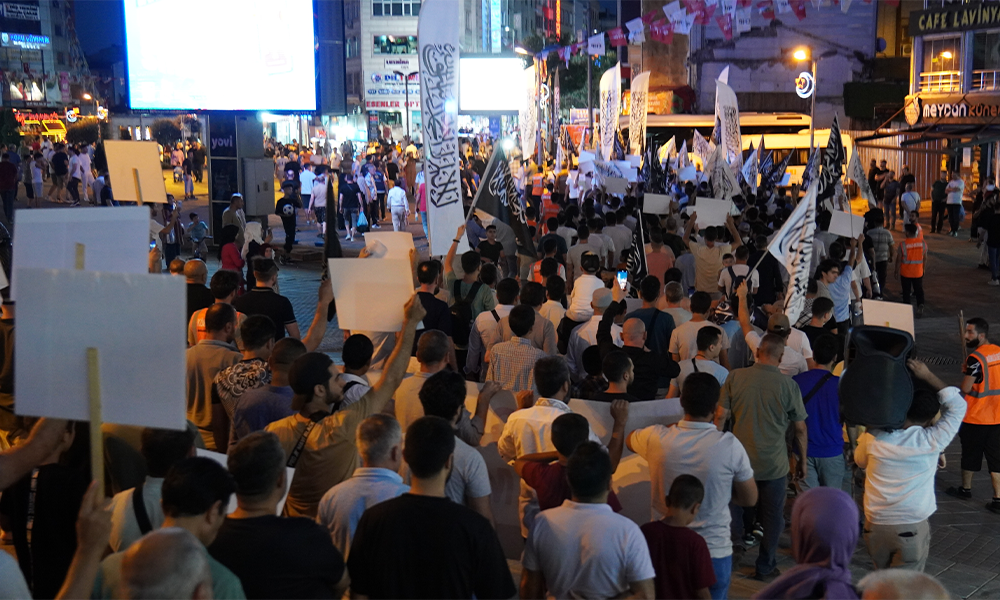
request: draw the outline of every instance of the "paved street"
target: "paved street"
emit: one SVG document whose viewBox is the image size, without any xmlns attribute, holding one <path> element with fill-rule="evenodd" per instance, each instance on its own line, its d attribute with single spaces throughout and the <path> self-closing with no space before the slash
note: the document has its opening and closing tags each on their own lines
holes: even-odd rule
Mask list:
<svg viewBox="0 0 1000 600">
<path fill-rule="evenodd" d="M 930 253 L 925 280 L 927 302 L 924 317 L 916 321 L 916 354 L 930 363 L 932 369 L 947 382 L 957 384 L 960 379 L 961 350 L 957 314 L 962 309 L 966 319 L 981 315 L 989 320 L 1000 338 L 1000 319 L 995 318 L 1000 289 L 986 285 L 989 273 L 976 268 L 979 252 L 969 240 L 967 226 L 958 238 L 927 234 Z M 974 478 L 974 501 L 959 501 L 944 495 L 943 489 L 960 482 L 959 461 L 960 452 L 957 440 L 947 451 L 948 466 L 937 477 L 938 511 L 932 518 L 932 546 L 927 571 L 939 577 L 954 595 L 964 598 L 1000 597 L 1000 515 L 994 515 L 983 507 L 990 497 L 988 476 L 982 472 Z M 317 262 L 295 262 L 283 267 L 279 277 L 281 293 L 290 298 L 304 333 L 313 315 L 321 265 Z M 757 550 L 753 548 L 741 557 L 734 569 L 731 598 L 747 598 L 765 585 L 750 579 Z M 344 337 L 334 318 L 320 348 L 338 360 Z M 862 542 L 854 555 L 852 569 L 857 580 L 872 568 Z M 782 570 L 793 567 L 788 532 L 782 538 L 779 566 Z M 298 237 L 301 247 L 311 246 L 318 241 L 315 226 L 300 226 Z M 427 248 L 419 222 L 409 225 L 421 255 L 426 256 Z M 200 200 L 185 203 L 183 212 L 195 211 L 207 217 L 207 203 L 203 195 Z M 363 242 L 343 242 L 346 255 L 357 254 Z M 899 299 L 899 283 L 893 279 L 888 284 L 889 299 Z M 284 232 L 275 221 L 275 243 L 280 244 Z M 210 275 L 219 267 L 214 255 L 208 261 Z M 926 232 L 930 230 L 926 217 L 923 223 Z M 845 481 L 844 489 L 850 491 L 850 481 Z M 860 499 L 860 490 L 855 490 L 855 496 Z M 17 206 L 25 204 L 22 197 Z M 511 563 L 519 571 L 519 564 Z"/>
</svg>

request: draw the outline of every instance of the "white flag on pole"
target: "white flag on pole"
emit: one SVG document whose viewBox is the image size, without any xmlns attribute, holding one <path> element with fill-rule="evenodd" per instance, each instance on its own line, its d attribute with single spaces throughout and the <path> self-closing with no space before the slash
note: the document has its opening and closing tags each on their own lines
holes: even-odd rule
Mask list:
<svg viewBox="0 0 1000 600">
<path fill-rule="evenodd" d="M 458 164 L 458 113 L 459 21 L 458 6 L 451 0 L 424 0 L 418 24 L 420 63 L 421 95 L 425 157 L 424 168 L 426 183 L 431 256 L 446 254 L 457 229 L 465 220 Z M 460 240 L 458 251 L 463 252 L 469 247 L 464 235 Z"/>
<path fill-rule="evenodd" d="M 806 294 L 811 274 L 810 267 L 816 223 L 816 201 L 819 182 L 814 179 L 802 201 L 796 207 L 785 223 L 769 244 L 768 249 L 771 254 L 781 261 L 789 275 L 789 283 L 785 301 L 785 313 L 791 323 L 795 323 L 804 307 Z"/>
<path fill-rule="evenodd" d="M 537 82 L 534 64 L 523 71 L 524 83 L 524 88 L 526 92 L 524 103 L 519 112 L 519 126 L 521 138 L 521 146 L 522 156 L 526 160 L 534 155 L 537 129 Z"/>
<path fill-rule="evenodd" d="M 868 201 L 870 208 L 875 208 L 877 205 L 874 195 L 869 185 L 866 174 L 860 160 L 858 151 L 854 149 L 849 163 L 846 175 L 858 185 L 860 195 Z"/>
<path fill-rule="evenodd" d="M 754 148 L 741 170 L 741 173 L 744 179 L 750 187 L 753 193 L 756 194 L 758 182 L 758 152 L 759 148 Z"/>
<path fill-rule="evenodd" d="M 723 151 L 725 160 L 735 169 L 739 169 L 742 165 L 742 148 L 739 111 L 736 94 L 731 87 L 717 79 L 716 84 L 717 91 L 716 102 L 716 119 L 719 126 L 719 144 Z"/>
<path fill-rule="evenodd" d="M 618 123 L 621 110 L 621 77 L 620 62 L 606 71 L 601 77 L 599 90 L 600 104 L 600 130 L 601 158 L 606 161 L 611 160 L 614 144 L 619 127 Z"/>
<path fill-rule="evenodd" d="M 629 143 L 630 154 L 641 155 L 645 140 L 648 102 L 648 89 L 650 72 L 639 73 L 632 81 L 630 95 Z"/>
</svg>

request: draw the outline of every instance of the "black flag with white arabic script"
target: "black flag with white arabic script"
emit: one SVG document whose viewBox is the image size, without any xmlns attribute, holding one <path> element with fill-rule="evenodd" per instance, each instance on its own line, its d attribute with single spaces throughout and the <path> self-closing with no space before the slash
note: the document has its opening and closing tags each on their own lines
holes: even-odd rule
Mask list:
<svg viewBox="0 0 1000 600">
<path fill-rule="evenodd" d="M 834 196 L 836 189 L 836 183 L 843 177 L 843 166 L 846 161 L 846 152 L 842 140 L 838 117 L 835 115 L 831 126 L 829 140 L 826 148 L 822 155 L 822 168 L 819 175 L 819 187 L 816 201 L 821 202 Z"/>
<path fill-rule="evenodd" d="M 648 274 L 645 253 L 645 241 L 643 220 L 644 215 L 640 213 L 636 227 L 633 233 L 632 245 L 628 254 L 626 261 L 626 267 L 632 283 L 631 293 L 632 297 L 638 297 L 638 292 L 641 282 Z"/>
<path fill-rule="evenodd" d="M 484 173 L 474 201 L 473 206 L 490 214 L 511 227 L 515 235 L 518 252 L 533 258 L 537 255 L 532 242 L 526 219 L 525 208 L 520 195 L 517 191 L 511 174 L 507 155 L 503 149 L 503 145 L 498 143 Z"/>
</svg>

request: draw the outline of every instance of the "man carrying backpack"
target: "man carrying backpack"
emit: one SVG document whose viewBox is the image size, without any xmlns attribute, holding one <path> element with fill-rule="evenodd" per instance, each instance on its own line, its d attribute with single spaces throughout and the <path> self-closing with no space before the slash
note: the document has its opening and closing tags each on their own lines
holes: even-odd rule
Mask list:
<svg viewBox="0 0 1000 600">
<path fill-rule="evenodd" d="M 728 298 L 732 303 L 735 299 L 734 291 L 746 280 L 749 274 L 750 282 L 749 286 L 751 295 L 757 294 L 759 285 L 759 275 L 756 270 L 750 275 L 750 268 L 748 264 L 749 254 L 749 249 L 745 246 L 740 246 L 734 250 L 735 264 L 721 270 L 718 283 L 719 289 L 727 299 Z"/>
<path fill-rule="evenodd" d="M 445 260 L 444 268 L 445 280 L 445 288 L 451 296 L 449 303 L 452 323 L 452 338 L 456 347 L 456 357 L 459 364 L 465 364 L 468 344 L 473 322 L 480 313 L 493 310 L 497 303 L 489 287 L 478 281 L 481 259 L 478 252 L 471 250 L 460 256 L 463 273 L 460 279 L 454 271 L 454 262 L 458 244 L 465 230 L 464 224 L 459 227 Z"/>
</svg>

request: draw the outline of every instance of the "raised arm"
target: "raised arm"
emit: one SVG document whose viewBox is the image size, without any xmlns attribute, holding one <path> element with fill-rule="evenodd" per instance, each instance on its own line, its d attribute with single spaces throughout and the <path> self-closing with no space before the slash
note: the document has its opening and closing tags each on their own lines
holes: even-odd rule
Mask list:
<svg viewBox="0 0 1000 600">
<path fill-rule="evenodd" d="M 404 319 L 402 335 L 396 344 L 387 362 L 386 367 L 380 380 L 376 382 L 369 393 L 373 394 L 371 401 L 371 414 L 381 412 L 385 405 L 395 392 L 402 380 L 408 366 L 417 324 L 426 316 L 426 311 L 415 293 L 404 307 Z"/>
<path fill-rule="evenodd" d="M 59 443 L 66 429 L 67 421 L 60 419 L 43 418 L 36 423 L 27 441 L 0 454 L 0 490 L 6 489 L 24 476 L 51 454 Z"/>
<path fill-rule="evenodd" d="M 685 228 L 683 237 L 683 241 L 686 245 L 690 245 L 690 237 L 696 222 L 697 212 L 692 212 L 689 216 L 688 222 Z"/>
<path fill-rule="evenodd" d="M 104 497 L 103 483 L 92 481 L 82 501 L 76 525 L 77 545 L 74 555 L 65 579 L 56 597 L 60 599 L 86 598 L 90 596 L 111 532 L 111 520 L 110 501 Z"/>
<path fill-rule="evenodd" d="M 453 273 L 453 265 L 459 242 L 467 226 L 463 223 L 457 230 L 456 235 L 445 258 L 444 272 L 445 278 L 449 273 Z"/>
<path fill-rule="evenodd" d="M 316 308 L 313 320 L 305 336 L 302 341 L 308 352 L 313 352 L 318 348 L 324 337 L 327 330 L 327 322 L 328 308 L 333 298 L 332 288 L 329 280 L 325 279 L 320 284 Z"/>
<path fill-rule="evenodd" d="M 727 215 L 726 220 L 726 226 L 733 238 L 732 249 L 734 250 L 744 244 L 737 228 L 733 219 L 732 215 Z"/>
<path fill-rule="evenodd" d="M 750 314 L 747 298 L 747 281 L 750 279 L 745 279 L 737 289 L 737 295 L 739 303 L 738 318 L 744 337 L 754 330 L 753 329 L 750 318 Z"/>
</svg>

